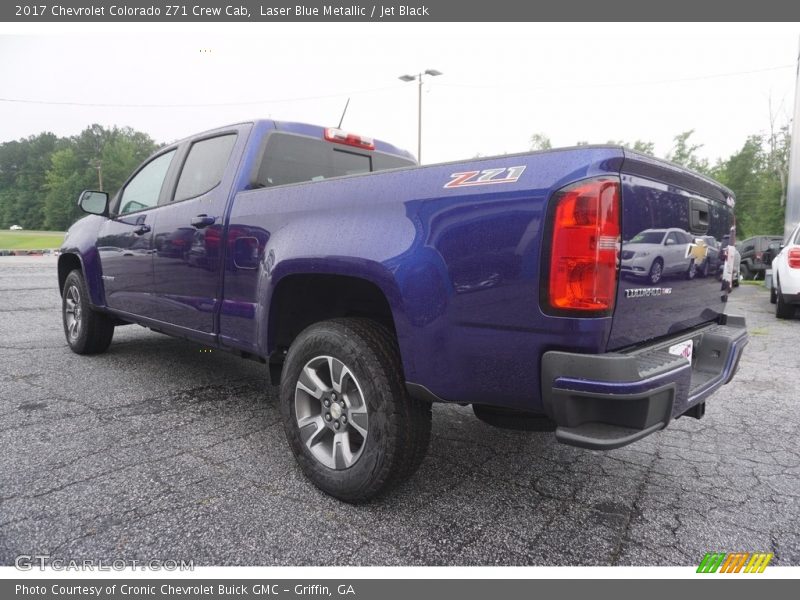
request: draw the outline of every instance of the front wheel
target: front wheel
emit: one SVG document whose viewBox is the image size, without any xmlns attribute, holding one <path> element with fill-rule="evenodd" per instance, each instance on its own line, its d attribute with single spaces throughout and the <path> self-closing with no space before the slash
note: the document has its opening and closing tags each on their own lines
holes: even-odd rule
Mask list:
<svg viewBox="0 0 800 600">
<path fill-rule="evenodd" d="M 302 332 L 291 345 L 284 365 L 280 399 L 285 433 L 290 446 L 304 474 L 322 491 L 347 502 L 365 502 L 395 486 L 413 474 L 426 454 L 431 428 L 431 405 L 410 397 L 406 391 L 396 340 L 384 327 L 370 320 L 349 318 L 326 321 L 311 326 Z"/>
<path fill-rule="evenodd" d="M 697 268 L 696 261 L 692 260 L 688 269 L 685 274 L 687 280 L 692 280 L 696 277 L 697 273 Z"/>
<path fill-rule="evenodd" d="M 657 283 L 661 280 L 663 273 L 663 263 L 661 259 L 657 257 L 653 262 L 649 271 L 648 276 L 649 281 L 653 284 Z"/>
<path fill-rule="evenodd" d="M 89 302 L 88 290 L 82 272 L 74 269 L 66 278 L 62 294 L 62 314 L 64 330 L 67 342 L 71 350 L 78 354 L 98 354 L 106 351 L 112 341 L 114 330 L 114 324 L 108 316 L 92 309 Z"/>
</svg>

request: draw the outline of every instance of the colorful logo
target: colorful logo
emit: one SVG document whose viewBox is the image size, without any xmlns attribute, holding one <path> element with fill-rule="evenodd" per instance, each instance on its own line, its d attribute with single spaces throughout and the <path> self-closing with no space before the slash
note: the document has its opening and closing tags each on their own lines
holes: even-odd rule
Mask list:
<svg viewBox="0 0 800 600">
<path fill-rule="evenodd" d="M 706 553 L 697 569 L 696 573 L 737 573 L 741 572 L 746 573 L 763 573 L 773 557 L 773 553 L 748 553 Z"/>
<path fill-rule="evenodd" d="M 443 186 L 445 189 L 494 184 L 512 183 L 517 182 L 527 167 L 522 165 L 505 168 L 495 168 L 485 169 L 481 171 L 470 171 L 454 173 L 450 175 L 450 181 Z"/>
</svg>

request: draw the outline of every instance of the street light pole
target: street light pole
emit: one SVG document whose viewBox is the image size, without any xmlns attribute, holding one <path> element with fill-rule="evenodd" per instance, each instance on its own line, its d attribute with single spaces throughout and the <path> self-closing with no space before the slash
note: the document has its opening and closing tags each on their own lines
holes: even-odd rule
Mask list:
<svg viewBox="0 0 800 600">
<path fill-rule="evenodd" d="M 422 95 L 423 77 L 424 75 L 437 76 L 442 75 L 442 72 L 434 69 L 427 69 L 424 73 L 420 73 L 416 76 L 407 74 L 399 77 L 399 79 L 406 82 L 410 82 L 416 80 L 418 81 L 418 154 L 417 156 L 419 164 L 422 164 L 422 159 L 421 155 L 422 149 Z"/>
<path fill-rule="evenodd" d="M 418 76 L 418 161 L 421 166 L 422 163 L 422 158 L 421 154 L 422 148 L 422 72 Z"/>
</svg>

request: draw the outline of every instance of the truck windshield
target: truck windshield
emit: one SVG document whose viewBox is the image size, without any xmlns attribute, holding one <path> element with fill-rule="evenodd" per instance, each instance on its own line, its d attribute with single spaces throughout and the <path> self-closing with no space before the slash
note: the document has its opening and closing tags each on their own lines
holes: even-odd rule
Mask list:
<svg viewBox="0 0 800 600">
<path fill-rule="evenodd" d="M 368 173 L 372 171 L 414 165 L 412 161 L 398 157 L 382 154 L 361 153 L 354 149 L 343 148 L 329 142 L 308 137 L 274 132 L 268 139 L 262 160 L 255 177 L 252 187 L 270 187 L 300 182 L 315 181 L 341 176 L 363 173 Z"/>
</svg>

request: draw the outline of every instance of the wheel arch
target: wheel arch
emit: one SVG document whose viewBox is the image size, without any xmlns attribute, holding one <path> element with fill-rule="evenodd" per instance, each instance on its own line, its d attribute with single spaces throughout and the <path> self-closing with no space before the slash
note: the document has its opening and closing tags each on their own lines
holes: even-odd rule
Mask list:
<svg viewBox="0 0 800 600">
<path fill-rule="evenodd" d="M 376 282 L 375 278 L 356 274 L 343 270 L 332 270 L 325 272 L 306 270 L 293 270 L 284 274 L 274 282 L 267 306 L 266 323 L 266 335 L 262 343 L 268 357 L 272 382 L 276 384 L 280 382 L 284 356 L 288 348 L 300 332 L 312 324 L 326 320 L 345 317 L 359 317 L 371 319 L 385 326 L 399 342 L 399 326 L 397 315 L 402 313 L 398 308 L 399 294 L 389 281 Z"/>
<path fill-rule="evenodd" d="M 80 270 L 83 274 L 83 264 L 79 256 L 74 253 L 64 253 L 59 256 L 57 266 L 58 278 L 59 294 L 63 296 L 63 292 L 66 279 L 70 272 L 74 270 Z"/>
</svg>

